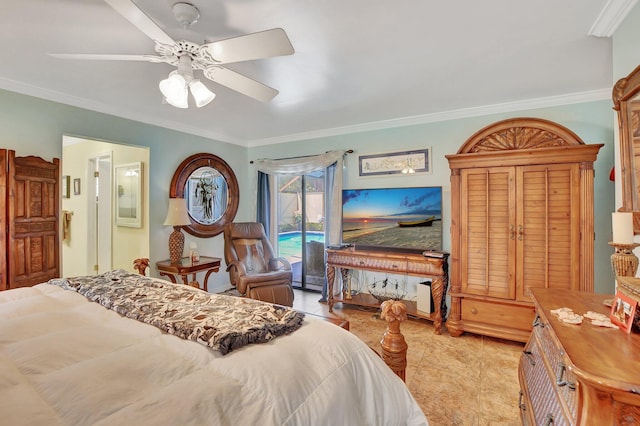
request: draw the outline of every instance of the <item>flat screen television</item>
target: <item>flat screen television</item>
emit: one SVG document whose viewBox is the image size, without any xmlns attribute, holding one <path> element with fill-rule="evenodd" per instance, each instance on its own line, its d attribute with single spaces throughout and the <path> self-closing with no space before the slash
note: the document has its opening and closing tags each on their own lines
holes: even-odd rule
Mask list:
<svg viewBox="0 0 640 426">
<path fill-rule="evenodd" d="M 359 247 L 388 249 L 436 251 L 442 250 L 442 186 L 428 187 L 385 188 L 363 189 L 345 189 L 342 194 L 343 200 L 343 225 L 342 240 L 343 244 L 351 244 Z"/>
</svg>

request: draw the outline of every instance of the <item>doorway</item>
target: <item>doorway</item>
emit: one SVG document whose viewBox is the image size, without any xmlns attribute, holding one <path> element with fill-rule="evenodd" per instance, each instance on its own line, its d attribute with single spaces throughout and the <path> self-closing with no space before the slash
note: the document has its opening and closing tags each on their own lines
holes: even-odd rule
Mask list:
<svg viewBox="0 0 640 426">
<path fill-rule="evenodd" d="M 68 194 L 62 197 L 61 208 L 70 213 L 69 237 L 61 243 L 62 276 L 80 276 L 100 273 L 113 269 L 123 269 L 133 271 L 133 259 L 149 256 L 149 204 L 148 195 L 150 167 L 145 167 L 142 176 L 142 189 L 141 224 L 136 227 L 121 226 L 115 223 L 114 207 L 115 203 L 115 192 L 113 182 L 113 170 L 120 165 L 135 162 L 149 165 L 150 151 L 148 147 L 128 145 L 64 135 L 61 175 L 68 176 L 72 185 Z"/>
<path fill-rule="evenodd" d="M 304 175 L 293 176 L 277 175 L 277 191 L 278 256 L 284 257 L 291 263 L 293 274 L 293 286 L 304 290 L 321 291 L 324 283 L 325 272 L 324 253 L 325 229 L 325 176 L 324 169 Z"/>
<path fill-rule="evenodd" d="M 103 273 L 112 269 L 111 248 L 112 238 L 111 228 L 112 218 L 112 153 L 107 153 L 88 159 L 88 174 L 87 178 L 88 204 L 88 232 L 87 236 L 88 258 L 87 270 L 97 274 Z"/>
</svg>

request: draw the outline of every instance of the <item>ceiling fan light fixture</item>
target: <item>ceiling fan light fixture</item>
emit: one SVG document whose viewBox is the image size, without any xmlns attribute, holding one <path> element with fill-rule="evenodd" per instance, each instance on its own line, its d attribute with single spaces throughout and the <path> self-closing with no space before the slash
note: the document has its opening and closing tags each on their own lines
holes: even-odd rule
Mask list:
<svg viewBox="0 0 640 426">
<path fill-rule="evenodd" d="M 199 80 L 193 80 L 189 85 L 190 90 L 193 97 L 198 108 L 202 107 L 210 103 L 214 99 L 216 95 L 212 92 Z"/>
<path fill-rule="evenodd" d="M 166 100 L 169 104 L 179 108 L 188 108 L 188 99 L 187 83 L 184 77 L 176 71 L 172 71 L 167 78 L 159 82 L 159 88 Z"/>
<path fill-rule="evenodd" d="M 182 92 L 186 91 L 187 85 L 185 78 L 176 71 L 172 71 L 169 75 L 167 79 L 162 80 L 159 84 L 159 88 L 163 95 L 167 98 L 175 98 L 181 96 Z"/>
</svg>

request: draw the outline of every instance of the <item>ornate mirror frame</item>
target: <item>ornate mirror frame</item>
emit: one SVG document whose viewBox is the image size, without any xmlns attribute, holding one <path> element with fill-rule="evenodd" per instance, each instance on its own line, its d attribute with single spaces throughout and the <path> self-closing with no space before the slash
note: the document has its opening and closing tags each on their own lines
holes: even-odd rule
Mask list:
<svg viewBox="0 0 640 426">
<path fill-rule="evenodd" d="M 620 143 L 620 157 L 621 165 L 620 176 L 622 188 L 622 207 L 619 211 L 632 211 L 634 215 L 634 234 L 640 234 L 640 119 L 640 66 L 639 66 L 627 76 L 619 80 L 615 85 L 612 93 L 614 108 L 618 114 L 619 135 Z M 638 147 L 634 148 L 637 143 Z"/>
<path fill-rule="evenodd" d="M 187 158 L 179 165 L 174 174 L 170 186 L 170 198 L 184 198 L 186 184 L 191 175 L 197 170 L 203 167 L 210 167 L 218 171 L 225 178 L 228 188 L 228 193 L 226 209 L 220 218 L 212 224 L 203 224 L 196 221 L 190 216 L 191 224 L 183 227 L 186 232 L 197 237 L 207 238 L 216 236 L 222 232 L 225 225 L 233 221 L 237 212 L 239 201 L 239 189 L 237 180 L 235 174 L 227 163 L 219 157 L 215 155 L 207 153 L 198 153 Z"/>
</svg>

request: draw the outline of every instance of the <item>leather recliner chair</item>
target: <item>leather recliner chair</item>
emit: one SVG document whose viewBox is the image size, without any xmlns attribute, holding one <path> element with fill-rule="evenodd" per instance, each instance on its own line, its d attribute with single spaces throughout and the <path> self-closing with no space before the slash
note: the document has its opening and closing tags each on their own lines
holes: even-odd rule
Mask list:
<svg viewBox="0 0 640 426">
<path fill-rule="evenodd" d="M 265 233 L 263 224 L 254 222 L 227 224 L 224 229 L 224 252 L 231 283 L 241 295 L 254 299 L 286 306 L 292 306 L 294 297 L 292 286 L 292 273 L 290 264 L 285 258 L 275 257 L 273 248 Z"/>
</svg>

